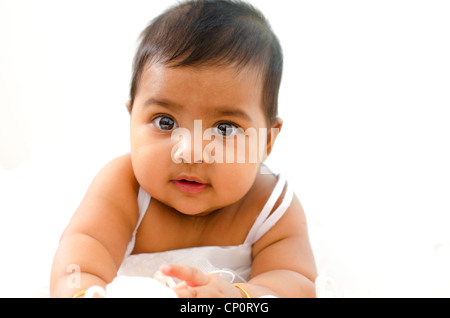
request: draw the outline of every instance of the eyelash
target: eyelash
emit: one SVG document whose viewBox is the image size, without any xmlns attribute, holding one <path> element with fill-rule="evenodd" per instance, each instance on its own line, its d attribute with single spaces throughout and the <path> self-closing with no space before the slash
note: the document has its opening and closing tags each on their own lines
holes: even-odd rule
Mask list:
<svg viewBox="0 0 450 318">
<path fill-rule="evenodd" d="M 166 132 L 174 131 L 173 130 L 179 127 L 176 121 L 172 116 L 164 114 L 161 114 L 154 116 L 150 123 L 155 126 L 157 126 L 155 127 L 161 131 Z M 155 122 L 159 119 L 163 119 L 161 118 L 168 118 L 172 120 L 175 128 L 167 129 L 161 129 L 160 124 L 160 123 Z"/>
<path fill-rule="evenodd" d="M 164 132 L 168 132 L 172 131 L 177 128 L 178 128 L 178 125 L 176 121 L 172 116 L 165 114 L 159 114 L 155 116 L 154 116 L 151 121 L 152 125 L 155 125 L 157 129 Z M 222 121 L 217 123 L 213 126 L 214 132 L 221 136 L 225 138 L 233 136 L 237 133 L 242 129 L 239 125 L 233 122 L 229 121 Z M 166 130 L 161 128 L 159 123 L 156 123 L 157 120 L 163 118 L 167 118 L 171 119 L 174 123 L 174 128 L 168 129 Z M 218 131 L 218 126 L 222 124 L 227 124 L 233 126 L 231 135 L 227 136 L 228 135 L 224 135 Z"/>
<path fill-rule="evenodd" d="M 228 121 L 223 121 L 218 123 L 213 127 L 214 131 L 224 138 L 231 137 L 238 133 L 240 129 L 243 129 L 240 126 L 232 122 Z M 222 124 L 227 124 L 233 126 L 233 130 L 231 135 L 227 136 L 228 135 L 224 135 L 219 132 L 218 131 L 218 126 Z"/>
</svg>

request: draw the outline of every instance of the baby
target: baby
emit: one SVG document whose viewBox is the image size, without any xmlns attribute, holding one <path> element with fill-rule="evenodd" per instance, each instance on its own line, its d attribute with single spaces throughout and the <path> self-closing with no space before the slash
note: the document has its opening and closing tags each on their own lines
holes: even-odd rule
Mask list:
<svg viewBox="0 0 450 318">
<path fill-rule="evenodd" d="M 277 297 L 315 297 L 316 268 L 308 237 L 305 216 L 300 204 L 282 176 L 266 172 L 263 161 L 271 151 L 283 121 L 277 117 L 277 102 L 282 70 L 282 53 L 278 40 L 263 16 L 249 4 L 228 0 L 187 1 L 170 9 L 155 19 L 143 32 L 135 58 L 129 103 L 131 152 L 113 160 L 98 173 L 63 234 L 53 262 L 50 291 L 53 297 L 81 296 L 92 286 L 105 287 L 118 275 L 151 277 L 157 272 L 179 281 L 172 288 L 178 297 L 257 297 L 269 295 Z M 70 283 L 73 272 L 67 268 L 77 269 L 77 284 Z"/>
</svg>

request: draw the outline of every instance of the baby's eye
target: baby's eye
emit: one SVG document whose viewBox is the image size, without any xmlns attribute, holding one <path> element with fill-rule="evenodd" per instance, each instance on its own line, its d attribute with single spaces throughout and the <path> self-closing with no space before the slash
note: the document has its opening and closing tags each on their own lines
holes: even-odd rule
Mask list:
<svg viewBox="0 0 450 318">
<path fill-rule="evenodd" d="M 214 127 L 214 131 L 224 137 L 228 137 L 233 136 L 239 132 L 239 128 L 235 125 L 230 123 L 221 123 Z"/>
<path fill-rule="evenodd" d="M 163 131 L 170 131 L 175 129 L 179 127 L 177 125 L 175 121 L 175 120 L 170 117 L 166 116 L 159 116 L 153 120 L 154 125 L 158 128 Z"/>
</svg>

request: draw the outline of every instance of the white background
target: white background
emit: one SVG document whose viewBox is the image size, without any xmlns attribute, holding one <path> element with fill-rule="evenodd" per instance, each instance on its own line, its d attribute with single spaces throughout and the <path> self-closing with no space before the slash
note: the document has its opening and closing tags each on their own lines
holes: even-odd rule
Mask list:
<svg viewBox="0 0 450 318">
<path fill-rule="evenodd" d="M 450 4 L 446 1 L 383 0 L 371 1 L 272 1 L 252 0 L 253 4 L 262 10 L 279 36 L 285 55 L 285 68 L 280 99 L 280 114 L 285 123 L 274 152 L 267 162 L 274 170 L 286 173 L 307 213 L 312 241 L 321 275 L 330 279 L 329 296 L 388 297 L 449 296 L 450 276 L 450 124 Z M 99 168 L 116 156 L 128 151 L 129 118 L 125 108 L 131 75 L 131 65 L 139 34 L 149 21 L 175 1 L 104 1 L 0 0 L 0 251 L 0 296 L 33 295 L 33 290 L 48 283 L 51 262 L 60 234 Z"/>
</svg>

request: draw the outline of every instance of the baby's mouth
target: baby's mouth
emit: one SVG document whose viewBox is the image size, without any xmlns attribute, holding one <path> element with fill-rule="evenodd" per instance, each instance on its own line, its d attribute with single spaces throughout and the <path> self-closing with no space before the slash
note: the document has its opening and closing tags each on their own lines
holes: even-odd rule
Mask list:
<svg viewBox="0 0 450 318">
<path fill-rule="evenodd" d="M 185 193 L 193 194 L 197 194 L 202 192 L 208 188 L 209 184 L 197 182 L 197 181 L 182 179 L 178 179 L 180 180 L 173 180 L 174 185 L 181 191 Z"/>
</svg>

